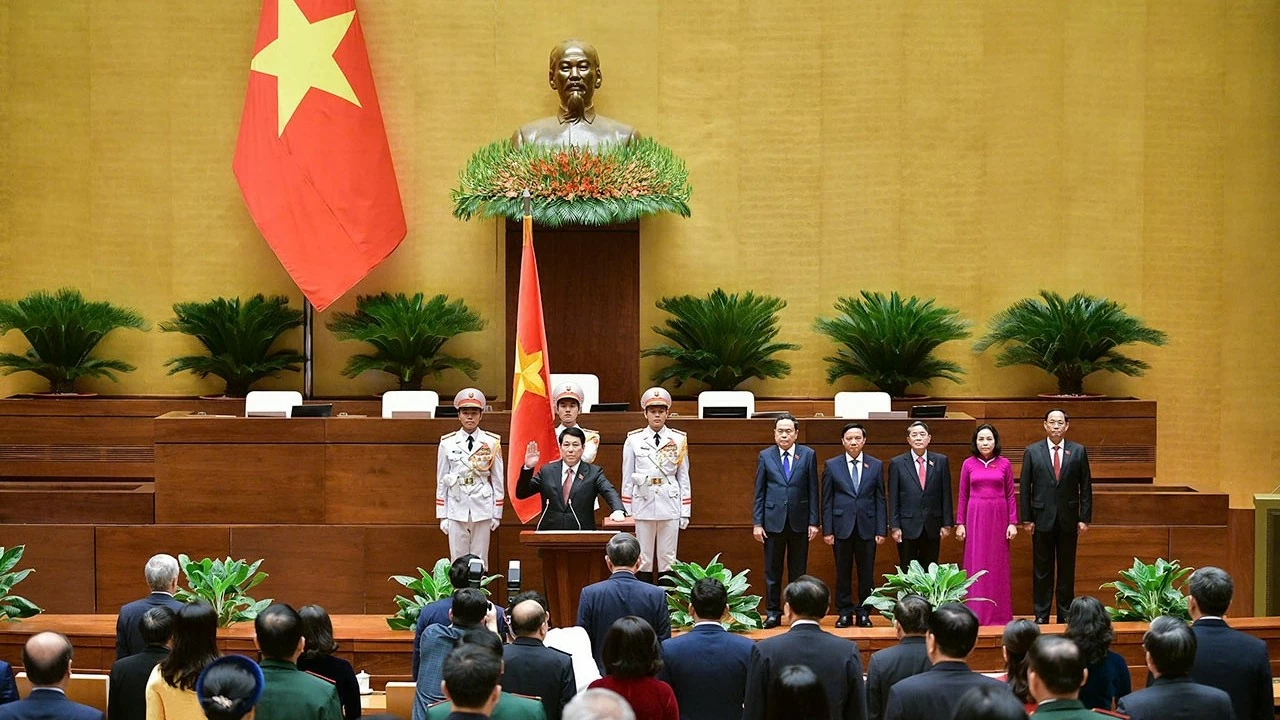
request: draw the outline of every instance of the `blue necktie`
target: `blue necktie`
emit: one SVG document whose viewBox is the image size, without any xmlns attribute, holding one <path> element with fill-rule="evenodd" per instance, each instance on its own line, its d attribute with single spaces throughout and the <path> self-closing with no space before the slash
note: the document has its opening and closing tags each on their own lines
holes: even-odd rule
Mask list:
<svg viewBox="0 0 1280 720">
<path fill-rule="evenodd" d="M 853 484 L 853 489 L 855 494 L 859 491 L 860 485 L 860 469 L 856 460 L 850 460 L 850 473 Z"/>
<path fill-rule="evenodd" d="M 791 473 L 791 464 L 789 451 L 784 451 L 783 454 L 782 465 L 785 477 L 789 480 Z"/>
</svg>

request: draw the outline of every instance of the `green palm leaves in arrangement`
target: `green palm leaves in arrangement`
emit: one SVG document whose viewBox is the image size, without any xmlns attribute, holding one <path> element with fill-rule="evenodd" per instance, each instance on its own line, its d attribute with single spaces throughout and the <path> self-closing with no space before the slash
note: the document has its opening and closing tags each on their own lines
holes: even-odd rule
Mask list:
<svg viewBox="0 0 1280 720">
<path fill-rule="evenodd" d="M 209 354 L 175 357 L 166 362 L 170 375 L 182 372 L 192 372 L 202 378 L 213 375 L 224 380 L 226 385 L 225 394 L 231 397 L 244 397 L 255 382 L 264 378 L 278 376 L 284 371 L 297 372 L 306 358 L 292 348 L 270 350 L 282 334 L 303 324 L 303 311 L 288 307 L 289 299 L 283 296 L 265 297 L 259 294 L 243 302 L 238 298 L 217 298 L 204 302 L 177 303 L 173 305 L 175 317 L 159 326 L 162 331 L 184 333 L 197 339 Z"/>
<path fill-rule="evenodd" d="M 721 563 L 718 554 L 704 567 L 692 562 L 675 562 L 663 579 L 671 582 L 667 596 L 672 625 L 676 627 L 689 627 L 693 625 L 693 619 L 689 612 L 692 590 L 697 581 L 705 577 L 715 578 L 725 586 L 728 598 L 726 616 L 721 622 L 727 630 L 734 632 L 744 632 L 761 628 L 763 622 L 758 611 L 761 596 L 747 594 L 750 586 L 746 578 L 749 570 L 743 570 L 735 575 Z"/>
<path fill-rule="evenodd" d="M 840 346 L 836 355 L 823 358 L 829 365 L 827 377 L 831 383 L 846 375 L 860 378 L 895 397 L 903 397 L 910 385 L 927 384 L 936 377 L 960 383 L 961 367 L 956 363 L 935 358 L 933 352 L 943 343 L 969 337 L 969 322 L 959 317 L 956 310 L 935 305 L 934 299 L 903 298 L 896 291 L 887 296 L 882 293 L 862 291 L 859 297 L 841 297 L 835 302 L 836 317 L 815 319 L 815 330 Z"/>
<path fill-rule="evenodd" d="M 419 576 L 394 575 L 388 579 L 403 585 L 412 595 L 411 599 L 398 594 L 394 599 L 398 609 L 396 614 L 385 619 L 391 630 L 411 630 L 415 627 L 420 612 L 427 604 L 446 597 L 451 597 L 455 589 L 449 576 L 451 565 L 449 558 L 440 558 L 429 572 L 421 567 L 417 568 Z M 481 578 L 480 585 L 485 594 L 490 594 L 487 586 L 500 576 L 496 574 Z"/>
<path fill-rule="evenodd" d="M 1161 558 L 1149 566 L 1134 557 L 1134 565 L 1129 569 L 1120 571 L 1121 580 L 1104 584 L 1099 587 L 1114 589 L 1116 606 L 1105 608 L 1113 621 L 1138 621 L 1149 622 L 1164 614 L 1190 621 L 1187 599 L 1177 584 L 1192 572 L 1193 568 L 1182 568 L 1178 560 L 1168 561 Z"/>
<path fill-rule="evenodd" d="M 1145 325 L 1140 318 L 1130 314 L 1117 302 L 1080 293 L 1067 298 L 1051 291 L 1041 291 L 1038 298 L 1022 299 L 994 316 L 990 322 L 990 331 L 974 345 L 975 351 L 981 352 L 996 344 L 1005 345 L 996 361 L 998 366 L 1031 365 L 1055 376 L 1058 381 L 1058 393 L 1065 395 L 1082 395 L 1084 377 L 1098 371 L 1117 372 L 1132 376 L 1141 376 L 1150 366 L 1144 361 L 1127 357 L 1115 350 L 1122 345 L 1140 342 L 1162 347 L 1168 338 L 1165 333 Z"/>
<path fill-rule="evenodd" d="M 12 589 L 35 570 L 29 568 L 18 571 L 14 570 L 25 552 L 25 545 L 19 545 L 8 548 L 0 547 L 0 622 L 31 617 L 44 611 L 26 598 L 11 594 Z"/>
<path fill-rule="evenodd" d="M 339 339 L 361 341 L 374 346 L 374 353 L 353 355 L 341 373 L 353 378 L 367 371 L 382 371 L 396 376 L 399 390 L 419 390 L 426 376 L 437 377 L 447 370 L 456 370 L 474 379 L 480 366 L 476 360 L 440 353 L 442 346 L 452 338 L 462 333 L 480 331 L 487 323 L 460 299 L 452 301 L 444 293 L 426 300 L 421 292 L 410 297 L 402 293 L 358 297 L 355 313 L 338 313 L 327 326 Z"/>
<path fill-rule="evenodd" d="M 0 301 L 0 336 L 18 329 L 32 346 L 25 354 L 0 353 L 0 367 L 4 374 L 31 372 L 48 379 L 52 394 L 75 393 L 77 380 L 87 377 L 104 377 L 116 381 L 115 372 L 131 372 L 136 368 L 123 360 L 91 357 L 99 342 L 110 332 L 119 328 L 146 330 L 149 325 L 136 311 L 104 302 L 87 302 L 78 290 L 65 288 L 53 293 L 37 291 L 18 301 Z"/>
<path fill-rule="evenodd" d="M 192 561 L 186 554 L 179 554 L 179 565 L 187 581 L 189 589 L 179 588 L 175 598 L 183 602 L 201 601 L 209 604 L 217 611 L 219 627 L 227 627 L 238 622 L 254 620 L 258 614 L 272 603 L 272 599 L 256 600 L 245 593 L 268 578 L 268 573 L 257 571 L 263 560 L 259 559 L 251 563 L 244 560 L 234 560 L 229 557 L 224 560 L 205 558 L 199 561 Z"/>
<path fill-rule="evenodd" d="M 779 332 L 778 313 L 787 306 L 784 300 L 770 295 L 730 294 L 718 288 L 705 297 L 686 295 L 662 298 L 655 306 L 671 315 L 664 326 L 655 326 L 652 330 L 672 342 L 644 349 L 641 357 L 666 357 L 673 362 L 654 373 L 651 379 L 659 385 L 673 379 L 677 387 L 687 381 L 697 381 L 706 384 L 713 390 L 732 390 L 749 378 L 783 378 L 791 372 L 790 364 L 772 357 L 780 351 L 800 349 L 798 344 L 773 342 Z"/>
<path fill-rule="evenodd" d="M 885 574 L 885 584 L 872 592 L 867 601 L 887 618 L 893 620 L 893 610 L 898 597 L 915 593 L 930 602 L 931 607 L 936 608 L 945 603 L 971 601 L 993 602 L 985 598 L 967 598 L 968 590 L 986 571 L 980 570 L 971 575 L 954 563 L 941 564 L 931 563 L 926 571 L 917 560 L 912 560 L 905 572 L 900 567 L 896 567 L 897 572 Z"/>
</svg>

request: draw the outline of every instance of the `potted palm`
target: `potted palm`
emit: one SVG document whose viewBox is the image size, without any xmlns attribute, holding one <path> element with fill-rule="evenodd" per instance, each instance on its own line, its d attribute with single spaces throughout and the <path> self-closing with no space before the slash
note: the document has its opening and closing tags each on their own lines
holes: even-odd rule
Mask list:
<svg viewBox="0 0 1280 720">
<path fill-rule="evenodd" d="M 677 387 L 688 381 L 702 382 L 714 390 L 732 390 L 748 379 L 784 378 L 792 371 L 790 364 L 774 357 L 779 351 L 800 349 L 798 344 L 774 342 L 779 330 L 778 314 L 787 304 L 785 300 L 767 295 L 727 293 L 718 287 L 705 297 L 687 295 L 661 298 L 655 306 L 671 315 L 663 326 L 656 326 L 651 329 L 671 342 L 644 349 L 641 357 L 663 357 L 672 361 L 654 373 L 652 379 L 658 386 L 672 380 Z"/>
<path fill-rule="evenodd" d="M 1146 325 L 1117 302 L 1080 293 L 1067 298 L 1051 291 L 1041 291 L 1038 298 L 1023 298 L 991 318 L 989 332 L 976 342 L 973 349 L 980 353 L 997 344 L 1004 345 L 996 360 L 997 366 L 1031 365 L 1057 377 L 1059 396 L 1085 396 L 1083 385 L 1085 377 L 1098 371 L 1117 372 L 1131 376 L 1141 376 L 1150 366 L 1144 361 L 1128 357 L 1117 351 L 1120 346 L 1135 343 L 1163 346 L 1168 338 L 1165 333 Z"/>
<path fill-rule="evenodd" d="M 357 354 L 349 359 L 341 374 L 353 378 L 367 371 L 381 371 L 395 376 L 400 390 L 420 390 L 426 376 L 438 377 L 447 370 L 455 370 L 475 379 L 481 364 L 473 359 L 441 353 L 442 346 L 458 334 L 480 331 L 487 323 L 460 299 L 450 301 L 447 295 L 439 294 L 426 301 L 423 292 L 409 297 L 402 293 L 358 297 L 354 313 L 339 312 L 326 326 L 341 340 L 358 340 L 373 346 L 374 352 Z"/>
<path fill-rule="evenodd" d="M 286 296 L 265 297 L 260 293 L 243 302 L 240 298 L 217 298 L 203 302 L 175 303 L 172 308 L 176 317 L 159 325 L 161 331 L 182 333 L 193 336 L 209 354 L 177 356 L 165 362 L 171 375 L 181 372 L 191 372 L 203 379 L 211 375 L 222 379 L 225 384 L 224 397 L 244 398 L 255 382 L 268 377 L 277 377 L 284 372 L 297 372 L 306 358 L 291 347 L 271 350 L 282 334 L 303 324 L 303 311 L 290 307 Z"/>
<path fill-rule="evenodd" d="M 121 328 L 147 330 L 148 324 L 137 311 L 105 302 L 89 302 L 75 289 L 65 288 L 52 293 L 36 291 L 17 301 L 0 301 L 0 337 L 12 330 L 20 331 L 32 347 L 24 354 L 0 353 L 0 371 L 7 375 L 19 372 L 33 372 L 49 381 L 51 395 L 79 395 L 76 384 L 79 379 L 104 377 L 116 382 L 115 373 L 132 372 L 136 367 L 120 359 L 91 357 L 99 342 L 112 331 Z"/>
<path fill-rule="evenodd" d="M 835 304 L 836 316 L 831 318 L 817 317 L 814 325 L 817 332 L 828 337 L 839 346 L 836 355 L 823 358 L 828 364 L 827 382 L 834 383 L 841 377 L 850 376 L 864 380 L 895 397 L 904 397 L 909 386 L 920 384 L 929 385 L 933 379 L 940 378 L 959 383 L 963 372 L 959 364 L 934 357 L 934 351 L 943 343 L 968 337 L 970 322 L 959 317 L 957 310 L 936 305 L 934 300 L 900 296 L 896 291 L 887 296 L 879 292 L 862 291 L 858 297 L 840 297 Z"/>
</svg>

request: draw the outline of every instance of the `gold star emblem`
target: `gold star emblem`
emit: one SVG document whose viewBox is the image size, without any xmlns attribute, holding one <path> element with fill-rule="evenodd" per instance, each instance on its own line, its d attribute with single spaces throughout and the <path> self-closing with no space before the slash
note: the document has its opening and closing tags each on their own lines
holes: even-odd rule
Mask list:
<svg viewBox="0 0 1280 720">
<path fill-rule="evenodd" d="M 527 354 L 517 340 L 516 366 L 514 376 L 515 383 L 513 408 L 518 407 L 522 395 L 526 392 L 531 392 L 540 396 L 546 397 L 546 389 L 540 373 L 543 366 L 543 351 Z"/>
<path fill-rule="evenodd" d="M 278 123 L 278 135 L 282 136 L 287 124 L 310 89 L 314 88 L 328 92 L 361 108 L 359 100 L 333 55 L 354 20 L 355 10 L 310 23 L 294 0 L 278 0 L 278 36 L 255 56 L 250 64 L 252 70 L 277 77 Z"/>
</svg>

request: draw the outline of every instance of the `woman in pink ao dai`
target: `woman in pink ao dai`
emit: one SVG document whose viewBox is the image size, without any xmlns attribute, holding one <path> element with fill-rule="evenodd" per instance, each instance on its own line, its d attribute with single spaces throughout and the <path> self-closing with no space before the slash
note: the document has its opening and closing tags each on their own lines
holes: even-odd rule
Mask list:
<svg viewBox="0 0 1280 720">
<path fill-rule="evenodd" d="M 1010 461 L 1002 456 L 998 432 L 991 424 L 983 424 L 976 429 L 971 444 L 971 456 L 963 462 L 960 477 L 956 537 L 965 543 L 962 566 L 971 576 L 982 569 L 987 572 L 967 591 L 970 598 L 984 598 L 990 602 L 975 599 L 967 604 L 983 625 L 1004 625 L 1012 619 L 1010 564 L 1010 542 L 1017 532 L 1017 512 L 1014 480 Z"/>
</svg>

